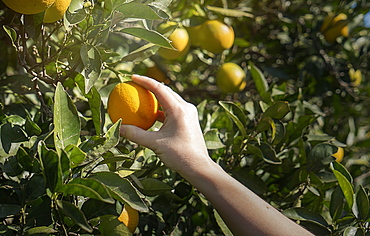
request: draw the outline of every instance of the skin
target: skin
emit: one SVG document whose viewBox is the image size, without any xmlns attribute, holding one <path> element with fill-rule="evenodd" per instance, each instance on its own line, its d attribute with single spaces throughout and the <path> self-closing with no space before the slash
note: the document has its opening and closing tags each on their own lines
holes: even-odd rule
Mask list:
<svg viewBox="0 0 370 236">
<path fill-rule="evenodd" d="M 280 235 L 284 236 L 293 235 L 314 235 L 286 217 L 281 213 L 228 174 L 216 163 L 210 158 L 205 143 L 198 119 L 198 115 L 196 107 L 182 99 L 180 96 L 168 87 L 152 79 L 143 76 L 133 75 L 132 80 L 136 83 L 144 87 L 153 92 L 156 96 L 163 109 L 158 118 L 163 124 L 159 131 L 146 131 L 134 126 L 126 125 L 121 126 L 121 135 L 137 143 L 153 150 L 160 158 L 166 166 L 176 171 L 207 197 L 218 212 L 234 235 Z"/>
</svg>

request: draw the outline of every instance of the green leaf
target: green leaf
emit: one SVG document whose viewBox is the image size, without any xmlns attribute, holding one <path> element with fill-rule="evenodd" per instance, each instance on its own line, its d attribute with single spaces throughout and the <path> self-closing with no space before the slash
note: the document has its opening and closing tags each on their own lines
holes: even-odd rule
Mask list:
<svg viewBox="0 0 370 236">
<path fill-rule="evenodd" d="M 323 226 L 328 227 L 328 224 L 324 218 L 319 214 L 315 212 L 309 210 L 305 208 L 289 208 L 291 209 L 284 210 L 282 213 L 289 218 L 294 220 L 305 221 L 313 222 Z"/>
<path fill-rule="evenodd" d="M 25 130 L 28 135 L 28 136 L 32 136 L 34 135 L 38 136 L 42 133 L 42 129 L 33 121 L 32 121 L 30 117 L 27 116 L 25 126 Z"/>
<path fill-rule="evenodd" d="M 73 168 L 77 167 L 78 166 L 85 161 L 86 155 L 86 153 L 81 150 L 78 146 L 73 145 L 69 145 L 65 150 L 66 152 L 69 157 L 70 163 L 70 167 Z"/>
<path fill-rule="evenodd" d="M 42 234 L 48 234 L 46 235 L 54 234 L 58 233 L 58 231 L 52 228 L 45 226 L 38 226 L 40 227 L 35 227 L 27 229 L 25 233 L 26 236 L 28 235 L 32 235 L 37 234 L 37 235 Z"/>
<path fill-rule="evenodd" d="M 152 196 L 160 194 L 164 192 L 167 192 L 173 189 L 170 186 L 163 182 L 157 179 L 151 178 L 145 178 L 140 181 L 142 186 L 142 188 L 141 193 L 142 191 L 145 195 Z"/>
<path fill-rule="evenodd" d="M 148 43 L 133 51 L 121 58 L 120 62 L 126 61 L 139 62 L 143 60 L 144 59 L 146 59 L 155 54 L 160 47 L 154 44 L 150 43 Z M 118 62 L 115 63 L 116 65 Z"/>
<path fill-rule="evenodd" d="M 101 102 L 101 98 L 100 94 L 97 89 L 93 86 L 87 94 L 85 92 L 86 88 L 85 87 L 85 81 L 84 76 L 78 73 L 74 78 L 75 83 L 77 84 L 79 88 L 82 93 L 88 100 L 90 108 L 95 129 L 96 135 L 100 135 L 101 133 L 101 126 L 102 122 L 101 111 L 101 107 L 102 103 Z"/>
<path fill-rule="evenodd" d="M 21 174 L 23 172 L 23 168 L 20 166 L 16 157 L 17 156 L 12 156 L 8 158 L 7 158 L 4 164 L 0 164 L 0 169 L 9 176 L 14 177 Z"/>
<path fill-rule="evenodd" d="M 21 206 L 12 204 L 0 204 L 0 218 L 4 218 L 18 214 L 22 208 Z"/>
<path fill-rule="evenodd" d="M 102 72 L 102 62 L 101 55 L 99 51 L 96 47 L 92 45 L 89 45 L 83 44 L 80 50 L 80 56 L 82 60 L 84 67 L 83 71 L 80 73 L 84 76 L 85 80 L 85 94 L 88 94 L 90 90 L 94 85 L 97 80 L 100 76 Z"/>
<path fill-rule="evenodd" d="M 6 25 L 3 25 L 3 28 L 5 32 L 6 32 L 10 39 L 13 47 L 18 51 L 17 46 L 16 48 L 15 42 L 17 39 L 17 32 L 12 28 Z"/>
<path fill-rule="evenodd" d="M 36 174 L 31 177 L 31 178 L 27 183 L 24 189 L 24 192 L 27 203 L 28 202 L 32 201 L 44 195 L 46 192 L 45 180 L 41 174 Z"/>
<path fill-rule="evenodd" d="M 134 18 L 143 19 L 154 20 L 158 20 L 162 19 L 152 8 L 147 5 L 137 2 L 128 2 L 130 3 L 125 3 L 118 6 L 115 10 L 120 12 L 123 13 L 125 18 Z"/>
<path fill-rule="evenodd" d="M 352 183 L 353 181 L 353 179 L 350 173 L 349 172 L 341 163 L 337 162 L 332 162 L 331 164 L 333 169 L 337 170 L 339 172 L 345 177 L 346 177 L 349 182 Z"/>
<path fill-rule="evenodd" d="M 332 193 L 330 201 L 330 206 L 329 208 L 330 214 L 333 220 L 334 221 L 338 220 L 341 216 L 344 206 L 344 197 L 340 187 L 336 187 Z"/>
<path fill-rule="evenodd" d="M 6 123 L 0 126 L 0 149 L 6 153 L 7 154 L 12 154 L 17 152 L 19 145 L 20 147 L 20 142 L 23 142 L 28 140 L 24 131 L 19 125 L 14 125 L 10 123 Z"/>
<path fill-rule="evenodd" d="M 270 94 L 268 91 L 269 88 L 268 85 L 267 81 L 261 70 L 257 67 L 251 62 L 249 60 L 250 71 L 254 82 L 258 92 L 263 102 L 270 104 L 271 103 L 271 99 Z"/>
<path fill-rule="evenodd" d="M 135 27 L 137 28 L 125 28 L 120 31 L 120 32 L 132 35 L 139 38 L 143 39 L 149 42 L 154 44 L 165 48 L 174 49 L 169 40 L 165 37 L 159 33 L 155 31 L 143 28 L 139 28 Z"/>
<path fill-rule="evenodd" d="M 217 209 L 213 209 L 213 213 L 215 217 L 216 221 L 218 225 L 221 229 L 224 235 L 227 236 L 232 236 L 233 234 L 227 226 L 219 214 L 216 210 Z"/>
<path fill-rule="evenodd" d="M 46 183 L 46 187 L 48 187 L 52 192 L 62 184 L 62 173 L 61 166 L 59 163 L 59 157 L 57 153 L 53 150 L 51 150 L 47 149 L 45 143 L 41 141 L 38 145 L 38 154 L 41 160 L 41 168 L 43 172 L 44 178 Z"/>
<path fill-rule="evenodd" d="M 218 7 L 207 5 L 209 6 L 206 6 L 207 9 L 214 12 L 218 14 L 220 14 L 224 16 L 237 17 L 245 17 L 252 18 L 254 17 L 253 14 L 245 12 L 246 11 L 230 9 Z"/>
<path fill-rule="evenodd" d="M 79 226 L 84 230 L 90 233 L 92 233 L 93 229 L 92 228 L 87 221 L 86 217 L 85 216 L 81 210 L 74 205 L 69 202 L 60 200 L 56 200 L 56 203 L 58 207 L 64 214 L 70 218 Z"/>
<path fill-rule="evenodd" d="M 99 172 L 95 174 L 91 177 L 98 180 L 106 186 L 111 192 L 112 197 L 121 202 L 125 202 L 129 204 L 133 208 L 139 211 L 143 212 L 147 212 L 148 208 L 142 200 L 138 193 L 138 192 L 128 180 L 124 178 L 121 178 L 118 174 L 110 172 Z"/>
<path fill-rule="evenodd" d="M 276 127 L 274 121 L 271 117 L 263 117 L 258 123 L 256 127 L 256 131 L 259 133 L 268 130 L 270 127 L 272 131 L 272 139 L 276 138 L 275 137 L 276 131 Z"/>
<path fill-rule="evenodd" d="M 100 217 L 99 231 L 103 234 L 101 235 L 118 236 L 131 236 L 132 234 L 128 228 L 123 223 L 119 221 L 117 216 L 107 215 Z"/>
<path fill-rule="evenodd" d="M 247 119 L 245 115 L 239 107 L 235 104 L 231 102 L 229 102 L 219 101 L 220 106 L 225 110 L 227 114 L 236 125 L 244 138 L 247 134 L 246 131 L 245 126 L 247 123 Z"/>
<path fill-rule="evenodd" d="M 365 236 L 365 234 L 361 228 L 360 227 L 356 227 L 350 226 L 348 227 L 346 227 L 343 233 L 343 236 Z"/>
<path fill-rule="evenodd" d="M 360 185 L 356 193 L 356 203 L 354 206 L 356 209 L 354 211 L 355 214 L 358 219 L 366 221 L 366 220 L 368 220 L 369 207 L 370 209 L 369 199 L 368 195 L 362 185 Z"/>
<path fill-rule="evenodd" d="M 108 203 L 113 204 L 114 200 L 111 196 L 106 186 L 99 181 L 95 179 L 80 178 L 76 178 L 69 183 L 59 188 L 58 191 L 65 194 L 70 194 L 78 196 L 83 196 L 99 200 Z"/>
<path fill-rule="evenodd" d="M 217 149 L 221 148 L 225 146 L 222 142 L 219 137 L 219 133 L 217 129 L 212 129 L 205 132 L 204 137 L 206 143 L 207 149 Z"/>
<path fill-rule="evenodd" d="M 280 159 L 276 157 L 276 154 L 272 147 L 266 143 L 256 144 L 258 143 L 254 144 L 249 144 L 247 147 L 247 152 L 255 155 L 261 158 L 268 163 L 273 164 L 280 164 L 282 163 Z"/>
<path fill-rule="evenodd" d="M 313 171 L 318 171 L 322 169 L 334 160 L 332 156 L 336 151 L 337 147 L 328 143 L 322 143 L 318 144 L 312 149 L 307 157 L 307 166 L 308 170 Z"/>
<path fill-rule="evenodd" d="M 81 128 L 80 119 L 78 115 L 76 107 L 67 93 L 64 89 L 61 83 L 58 82 L 54 97 L 54 116 L 53 120 L 54 126 L 54 140 L 56 149 L 60 154 L 61 149 L 65 149 L 69 144 L 77 145 L 80 137 L 80 130 Z"/>
<path fill-rule="evenodd" d="M 353 187 L 352 185 L 344 175 L 340 172 L 332 168 L 332 170 L 334 174 L 338 181 L 340 187 L 346 200 L 347 204 L 349 207 L 351 209 L 354 203 L 354 192 Z"/>
<path fill-rule="evenodd" d="M 116 215 L 117 213 L 116 204 L 109 204 L 98 200 L 92 199 L 90 198 L 84 202 L 81 208 L 81 211 L 83 211 L 85 215 L 88 220 L 105 215 Z"/>
<path fill-rule="evenodd" d="M 289 107 L 288 102 L 283 101 L 280 101 L 276 102 L 272 105 L 263 113 L 262 118 L 266 117 L 270 117 L 274 119 L 279 119 L 279 120 L 284 118 L 286 114 L 287 114 L 290 112 L 290 108 Z"/>
</svg>

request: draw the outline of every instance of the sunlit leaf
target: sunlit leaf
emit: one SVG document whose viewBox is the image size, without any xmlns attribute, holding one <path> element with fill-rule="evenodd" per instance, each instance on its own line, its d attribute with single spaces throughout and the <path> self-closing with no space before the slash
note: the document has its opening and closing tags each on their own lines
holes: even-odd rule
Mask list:
<svg viewBox="0 0 370 236">
<path fill-rule="evenodd" d="M 270 117 L 274 119 L 283 119 L 286 115 L 286 114 L 290 112 L 290 108 L 289 107 L 288 102 L 282 101 L 278 101 L 273 104 L 263 113 L 262 117 Z"/>
<path fill-rule="evenodd" d="M 247 133 L 246 132 L 245 126 L 247 122 L 247 119 L 245 115 L 235 103 L 229 102 L 219 101 L 219 103 L 224 110 L 225 110 L 227 114 L 235 124 L 238 128 L 242 135 L 242 136 L 246 136 Z"/>
<path fill-rule="evenodd" d="M 120 31 L 120 32 L 124 33 L 129 34 L 147 41 L 154 44 L 165 48 L 174 49 L 169 40 L 165 37 L 159 33 L 155 31 L 146 29 L 145 28 L 141 28 L 135 27 L 137 28 L 125 28 Z"/>
<path fill-rule="evenodd" d="M 350 209 L 351 209 L 354 203 L 354 192 L 353 187 L 352 185 L 344 175 L 338 171 L 334 169 L 332 169 L 333 172 L 338 181 L 340 187 L 343 193 L 347 203 Z"/>
<path fill-rule="evenodd" d="M 205 132 L 204 137 L 206 143 L 207 149 L 217 149 L 221 148 L 225 146 L 221 141 L 218 135 L 218 130 L 216 129 L 212 129 Z"/>
<path fill-rule="evenodd" d="M 268 91 L 269 89 L 267 81 L 264 75 L 261 70 L 257 67 L 251 62 L 249 60 L 250 71 L 254 82 L 258 92 L 263 102 L 270 104 L 271 103 L 271 99 L 270 94 Z"/>
<path fill-rule="evenodd" d="M 37 226 L 39 227 L 35 227 L 27 229 L 25 233 L 27 235 L 38 235 L 42 234 L 51 235 L 58 233 L 58 231 L 50 227 L 44 226 Z"/>
<path fill-rule="evenodd" d="M 206 8 L 209 10 L 219 14 L 221 14 L 225 16 L 236 17 L 243 17 L 252 18 L 254 17 L 253 14 L 240 10 L 230 9 L 217 7 L 208 5 Z"/>
<path fill-rule="evenodd" d="M 120 5 L 115 9 L 123 14 L 126 19 L 127 18 L 135 18 L 153 20 L 158 20 L 163 19 L 150 7 L 142 3 L 136 2 L 128 2 L 130 3 L 125 3 Z"/>
<path fill-rule="evenodd" d="M 80 137 L 80 130 L 81 128 L 80 119 L 77 113 L 77 109 L 71 99 L 67 93 L 64 89 L 61 83 L 58 83 L 55 93 L 54 98 L 54 116 L 53 120 L 54 126 L 54 139 L 56 148 L 58 152 L 66 147 L 71 144 L 76 146 Z"/>
<path fill-rule="evenodd" d="M 106 186 L 99 181 L 95 179 L 80 178 L 76 178 L 69 183 L 59 188 L 58 191 L 65 194 L 70 194 L 79 196 L 83 196 L 99 200 L 104 202 L 113 204 L 115 202 L 114 201 L 109 192 Z"/>
<path fill-rule="evenodd" d="M 99 172 L 93 174 L 92 178 L 96 179 L 103 183 L 111 192 L 112 196 L 117 200 L 128 203 L 131 207 L 139 211 L 144 212 L 148 211 L 147 207 L 142 200 L 138 193 L 138 192 L 128 180 L 124 178 L 121 178 L 118 174 L 110 172 Z"/>
<path fill-rule="evenodd" d="M 99 51 L 96 47 L 92 45 L 87 45 L 85 44 L 81 47 L 80 52 L 80 56 L 82 60 L 84 67 L 83 71 L 81 73 L 85 78 L 85 93 L 87 94 L 94 85 L 97 80 L 100 76 L 102 72 L 102 61 L 101 56 Z"/>
</svg>

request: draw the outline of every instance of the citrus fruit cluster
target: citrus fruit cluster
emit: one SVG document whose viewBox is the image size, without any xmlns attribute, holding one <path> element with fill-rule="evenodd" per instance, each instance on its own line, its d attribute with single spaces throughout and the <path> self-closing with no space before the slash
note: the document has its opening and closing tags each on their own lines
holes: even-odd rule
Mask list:
<svg viewBox="0 0 370 236">
<path fill-rule="evenodd" d="M 349 33 L 348 27 L 347 16 L 346 14 L 342 13 L 335 15 L 331 12 L 324 20 L 321 26 L 320 31 L 324 36 L 327 42 L 332 43 L 340 36 L 348 37 Z"/>
<path fill-rule="evenodd" d="M 11 9 L 16 12 L 23 14 L 37 14 L 45 11 L 43 22 L 46 23 L 51 23 L 55 22 L 59 20 L 63 17 L 69 6 L 72 0 L 3 0 L 4 3 Z"/>
<path fill-rule="evenodd" d="M 139 85 L 131 81 L 128 82 L 120 83 L 115 86 L 111 92 L 108 99 L 108 105 L 107 110 L 111 120 L 114 123 L 121 119 L 122 119 L 122 124 L 134 125 L 141 128 L 146 130 L 150 128 L 155 122 L 157 118 L 158 110 L 158 102 L 155 96 L 150 91 Z"/>
</svg>

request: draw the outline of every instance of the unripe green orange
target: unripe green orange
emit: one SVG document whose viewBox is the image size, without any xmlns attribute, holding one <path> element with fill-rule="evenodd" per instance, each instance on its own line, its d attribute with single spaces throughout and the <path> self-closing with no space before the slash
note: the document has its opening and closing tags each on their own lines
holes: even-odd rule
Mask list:
<svg viewBox="0 0 370 236">
<path fill-rule="evenodd" d="M 233 93 L 238 92 L 244 89 L 246 85 L 246 83 L 245 79 L 246 75 L 243 69 L 238 65 L 234 63 L 230 62 L 226 63 L 224 63 L 220 68 L 217 74 L 216 81 L 217 85 L 222 92 L 227 93 Z"/>
</svg>

